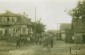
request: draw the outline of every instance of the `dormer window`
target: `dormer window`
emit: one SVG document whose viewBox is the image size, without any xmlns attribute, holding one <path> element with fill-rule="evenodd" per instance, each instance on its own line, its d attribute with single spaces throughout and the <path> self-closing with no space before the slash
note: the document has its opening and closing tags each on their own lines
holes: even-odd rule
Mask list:
<svg viewBox="0 0 85 55">
<path fill-rule="evenodd" d="M 16 22 L 17 22 L 17 17 L 13 17 L 13 21 Z"/>
<path fill-rule="evenodd" d="M 9 22 L 9 17 L 7 17 L 7 22 Z"/>
<path fill-rule="evenodd" d="M 2 17 L 2 23 L 3 21 L 6 22 L 17 22 L 17 17 Z"/>
<path fill-rule="evenodd" d="M 7 17 L 2 17 L 2 22 L 5 21 L 6 22 L 7 21 Z"/>
<path fill-rule="evenodd" d="M 12 21 L 12 17 L 9 17 L 9 20 Z"/>
</svg>

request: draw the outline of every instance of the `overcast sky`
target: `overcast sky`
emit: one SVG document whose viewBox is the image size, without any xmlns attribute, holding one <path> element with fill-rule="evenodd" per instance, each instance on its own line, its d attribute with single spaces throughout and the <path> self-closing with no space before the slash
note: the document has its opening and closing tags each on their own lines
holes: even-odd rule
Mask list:
<svg viewBox="0 0 85 55">
<path fill-rule="evenodd" d="M 78 0 L 0 0 L 0 13 L 5 12 L 5 10 L 9 10 L 13 12 L 21 13 L 26 12 L 26 13 L 28 16 L 29 17 L 33 20 L 31 21 L 34 21 L 35 15 L 35 6 L 36 8 L 36 17 L 38 21 L 41 17 L 41 22 L 45 24 L 46 26 L 46 28 L 47 30 L 52 29 L 57 29 L 57 23 L 71 23 L 71 16 L 68 15 L 67 12 L 64 11 L 67 10 L 71 9 L 75 7 Z"/>
</svg>

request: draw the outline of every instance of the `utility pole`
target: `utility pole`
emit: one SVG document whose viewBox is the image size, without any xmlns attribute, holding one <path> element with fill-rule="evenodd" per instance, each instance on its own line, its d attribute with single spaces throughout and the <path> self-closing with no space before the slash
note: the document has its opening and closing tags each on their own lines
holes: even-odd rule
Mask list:
<svg viewBox="0 0 85 55">
<path fill-rule="evenodd" d="M 58 29 L 58 22 L 57 25 L 57 38 L 59 41 Z"/>
<path fill-rule="evenodd" d="M 60 35 L 60 31 L 59 26 L 60 24 L 61 23 L 57 22 L 57 39 L 60 40 L 61 39 Z"/>
<path fill-rule="evenodd" d="M 35 31 L 34 32 L 35 40 L 36 42 L 36 6 L 35 8 Z"/>
</svg>

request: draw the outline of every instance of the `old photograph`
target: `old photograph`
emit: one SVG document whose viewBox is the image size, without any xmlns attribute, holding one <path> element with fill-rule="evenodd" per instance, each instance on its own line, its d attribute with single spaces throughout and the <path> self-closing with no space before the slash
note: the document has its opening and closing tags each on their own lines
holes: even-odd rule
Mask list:
<svg viewBox="0 0 85 55">
<path fill-rule="evenodd" d="M 85 55 L 85 22 L 85 0 L 0 0 L 0 55 Z"/>
</svg>

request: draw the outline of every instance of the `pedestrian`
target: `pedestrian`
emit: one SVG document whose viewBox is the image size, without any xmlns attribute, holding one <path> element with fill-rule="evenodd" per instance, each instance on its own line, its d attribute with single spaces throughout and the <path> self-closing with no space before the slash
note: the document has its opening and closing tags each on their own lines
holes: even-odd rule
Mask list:
<svg viewBox="0 0 85 55">
<path fill-rule="evenodd" d="M 16 42 L 16 48 L 19 47 L 20 49 L 20 45 L 21 39 L 18 39 Z"/>
<path fill-rule="evenodd" d="M 39 41 L 40 46 L 41 44 L 41 42 L 42 40 L 40 36 Z"/>
<path fill-rule="evenodd" d="M 53 38 L 51 38 L 50 43 L 51 41 L 50 45 L 51 43 L 51 48 L 53 48 Z"/>
<path fill-rule="evenodd" d="M 46 37 L 43 37 L 42 42 L 42 44 L 45 48 L 47 46 L 47 42 L 48 42 Z"/>
<path fill-rule="evenodd" d="M 53 36 L 51 34 L 49 37 L 49 44 L 52 49 L 53 47 Z"/>
</svg>

